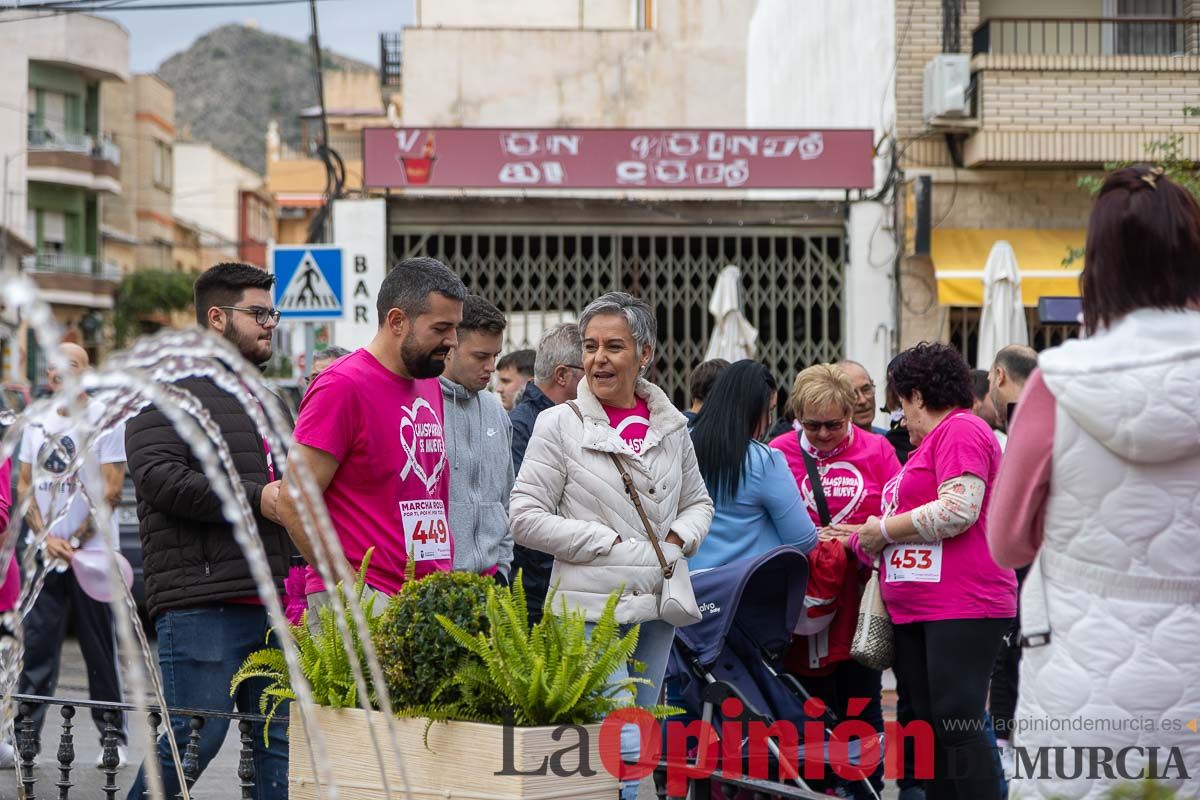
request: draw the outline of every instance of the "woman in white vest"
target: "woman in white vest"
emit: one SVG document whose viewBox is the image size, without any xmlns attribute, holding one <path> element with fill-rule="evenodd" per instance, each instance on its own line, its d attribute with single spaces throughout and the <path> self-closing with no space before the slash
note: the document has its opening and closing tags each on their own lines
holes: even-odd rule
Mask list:
<svg viewBox="0 0 1200 800">
<path fill-rule="evenodd" d="M 1138 166 L 1116 171 L 1105 181 L 1090 217 L 1081 284 L 1085 337 L 1042 353 L 1014 417 L 988 532 L 991 551 L 998 562 L 1011 568 L 1033 563 L 1021 595 L 1022 657 L 1014 742 L 1017 754 L 1013 797 L 1105 798 L 1114 785 L 1145 774 L 1178 789 L 1178 797 L 1196 797 L 1200 787 L 1200 736 L 1194 731 L 1200 703 L 1200 208 L 1189 192 L 1163 177 L 1161 169 Z"/>
<path fill-rule="evenodd" d="M 615 612 L 623 632 L 636 622 L 641 624 L 634 660 L 644 665 L 636 700 L 641 708 L 657 704 L 674 635 L 674 627 L 658 615 L 663 573 L 655 549 L 610 454 L 617 454 L 634 485 L 667 562 L 694 554 L 708 532 L 714 512 L 683 417 L 660 388 L 642 378 L 652 360 L 656 343 L 656 321 L 651 307 L 626 293 L 612 292 L 594 300 L 581 314 L 579 326 L 583 339 L 583 366 L 586 380 L 579 384 L 577 400 L 543 411 L 537 419 L 510 501 L 510 524 L 515 543 L 555 556 L 550 583 L 557 593 L 553 602 L 584 610 L 590 623 L 597 620 L 613 590 L 623 589 Z M 635 761 L 640 745 L 637 726 L 625 725 L 621 739 L 622 756 Z M 622 798 L 636 800 L 637 782 L 624 785 Z M 614 676 L 614 682 L 628 677 L 623 666 Z"/>
</svg>

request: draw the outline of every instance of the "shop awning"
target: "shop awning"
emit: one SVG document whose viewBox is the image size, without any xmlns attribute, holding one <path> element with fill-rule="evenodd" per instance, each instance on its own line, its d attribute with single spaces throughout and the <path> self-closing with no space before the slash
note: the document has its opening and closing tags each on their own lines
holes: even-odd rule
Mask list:
<svg viewBox="0 0 1200 800">
<path fill-rule="evenodd" d="M 938 286 L 939 304 L 950 306 L 981 306 L 983 302 L 983 273 L 989 252 L 996 241 L 1007 240 L 1015 252 L 1021 276 L 1022 303 L 1027 307 L 1036 307 L 1040 296 L 1079 296 L 1078 277 L 1082 267 L 1082 259 L 1078 259 L 1068 267 L 1061 266 L 1070 248 L 1083 248 L 1086 231 L 1081 229 L 937 229 L 932 230 L 931 254 Z"/>
</svg>

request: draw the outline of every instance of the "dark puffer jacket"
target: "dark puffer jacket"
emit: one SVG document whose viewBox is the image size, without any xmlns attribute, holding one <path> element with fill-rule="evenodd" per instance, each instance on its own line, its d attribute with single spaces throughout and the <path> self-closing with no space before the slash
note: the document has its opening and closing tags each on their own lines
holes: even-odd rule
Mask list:
<svg viewBox="0 0 1200 800">
<path fill-rule="evenodd" d="M 247 562 L 222 511 L 221 502 L 203 472 L 201 464 L 161 411 L 151 405 L 126 425 L 127 458 L 137 496 L 146 598 L 151 617 L 175 608 L 195 607 L 258 594 Z M 260 516 L 262 489 L 268 482 L 268 467 L 262 439 L 237 399 L 205 378 L 190 378 L 175 385 L 193 394 L 206 408 L 223 435 L 256 518 L 259 533 L 277 588 L 281 588 L 294 549 L 284 528 Z"/>
</svg>

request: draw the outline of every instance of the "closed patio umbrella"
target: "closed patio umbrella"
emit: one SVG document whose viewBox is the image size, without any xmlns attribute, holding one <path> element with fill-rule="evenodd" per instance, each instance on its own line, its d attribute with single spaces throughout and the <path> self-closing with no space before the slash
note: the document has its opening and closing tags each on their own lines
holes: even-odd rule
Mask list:
<svg viewBox="0 0 1200 800">
<path fill-rule="evenodd" d="M 1027 345 L 1029 341 L 1025 311 L 1022 301 L 1019 270 L 1014 250 L 1007 241 L 997 241 L 990 250 L 983 276 L 984 288 L 984 300 L 981 317 L 977 361 L 977 369 L 990 370 L 995 357 L 999 350 L 1008 345 L 1014 344 Z"/>
<path fill-rule="evenodd" d="M 742 313 L 741 284 L 741 273 L 738 267 L 730 265 L 724 268 L 718 276 L 708 309 L 715 319 L 715 326 L 704 359 L 722 358 L 730 362 L 754 358 L 758 332 Z"/>
</svg>

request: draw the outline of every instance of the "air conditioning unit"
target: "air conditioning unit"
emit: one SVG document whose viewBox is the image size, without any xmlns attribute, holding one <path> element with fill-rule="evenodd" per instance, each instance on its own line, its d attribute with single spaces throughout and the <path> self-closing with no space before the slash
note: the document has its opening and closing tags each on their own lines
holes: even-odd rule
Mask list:
<svg viewBox="0 0 1200 800">
<path fill-rule="evenodd" d="M 970 56 L 966 54 L 939 54 L 926 64 L 924 70 L 923 97 L 923 118 L 926 123 L 939 118 L 964 118 L 970 116 Z"/>
</svg>

